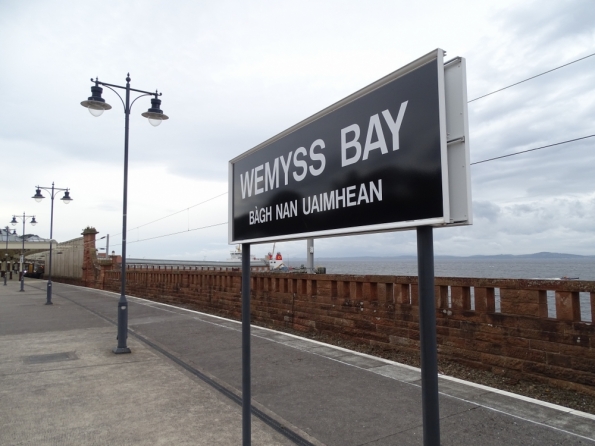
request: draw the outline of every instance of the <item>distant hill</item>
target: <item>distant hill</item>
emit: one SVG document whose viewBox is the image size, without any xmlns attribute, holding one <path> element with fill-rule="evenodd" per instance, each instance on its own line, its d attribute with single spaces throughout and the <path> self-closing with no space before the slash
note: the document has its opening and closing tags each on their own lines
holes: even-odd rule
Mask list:
<svg viewBox="0 0 595 446">
<path fill-rule="evenodd" d="M 436 255 L 435 259 L 479 259 L 492 260 L 521 259 L 595 259 L 595 255 L 579 255 L 562 253 L 544 252 L 539 252 L 539 253 L 515 255 L 509 254 L 487 255 L 460 256 L 444 255 Z M 409 259 L 416 259 L 417 256 L 413 255 L 403 255 L 401 256 L 362 256 L 340 257 L 321 257 L 317 259 L 342 260 L 354 260 L 358 259 L 375 260 L 398 259 L 404 260 Z"/>
<path fill-rule="evenodd" d="M 595 256 L 587 256 L 571 254 L 562 253 L 542 252 L 537 253 L 518 255 L 480 255 L 470 256 L 467 258 L 501 258 L 503 259 L 510 258 L 523 259 L 521 258 L 534 259 L 557 259 L 590 258 L 595 257 Z"/>
</svg>

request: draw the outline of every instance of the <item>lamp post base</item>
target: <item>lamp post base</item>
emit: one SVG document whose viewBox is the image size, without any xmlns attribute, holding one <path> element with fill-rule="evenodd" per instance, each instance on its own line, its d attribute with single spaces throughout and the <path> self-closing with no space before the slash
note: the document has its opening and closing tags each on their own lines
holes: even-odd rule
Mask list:
<svg viewBox="0 0 595 446">
<path fill-rule="evenodd" d="M 128 306 L 125 295 L 122 294 L 118 303 L 118 334 L 116 338 L 118 342 L 116 347 L 112 351 L 116 354 L 122 354 L 131 353 L 131 350 L 127 347 L 128 329 Z M 123 259 L 124 262 L 124 256 Z"/>
<path fill-rule="evenodd" d="M 131 352 L 130 348 L 126 347 L 122 348 L 121 347 L 117 347 L 113 349 L 112 352 L 116 354 L 122 354 L 131 353 Z"/>
<path fill-rule="evenodd" d="M 48 281 L 47 286 L 47 294 L 46 301 L 45 305 L 53 305 L 52 298 L 52 282 L 50 281 Z"/>
</svg>

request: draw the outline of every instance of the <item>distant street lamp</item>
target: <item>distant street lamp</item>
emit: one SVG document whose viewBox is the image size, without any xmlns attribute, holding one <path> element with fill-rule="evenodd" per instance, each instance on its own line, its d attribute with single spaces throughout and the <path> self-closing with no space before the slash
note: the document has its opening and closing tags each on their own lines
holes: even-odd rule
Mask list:
<svg viewBox="0 0 595 446">
<path fill-rule="evenodd" d="M 5 227 L 6 241 L 5 264 L 4 282 L 4 286 L 7 286 L 8 266 L 8 239 L 10 234 L 9 231 L 11 229 L 7 226 Z M 11 235 L 16 235 L 16 230 L 13 230 L 13 234 Z"/>
<path fill-rule="evenodd" d="M 22 240 L 22 250 L 20 260 L 20 266 L 21 278 L 20 291 L 23 292 L 24 290 L 24 272 L 23 268 L 24 256 L 25 226 L 26 218 L 31 218 L 30 224 L 34 227 L 37 223 L 34 216 L 27 216 L 23 211 L 23 215 L 18 217 L 18 218 L 22 218 L 23 225 Z M 17 215 L 13 215 L 12 221 L 10 222 L 13 226 L 17 224 Z"/>
<path fill-rule="evenodd" d="M 49 263 L 49 272 L 47 286 L 47 294 L 46 305 L 52 305 L 52 284 L 51 280 L 52 266 L 52 248 L 53 226 L 53 209 L 55 194 L 60 191 L 64 191 L 64 195 L 60 200 L 65 204 L 69 204 L 72 200 L 69 194 L 69 188 L 63 189 L 54 187 L 54 181 L 51 187 L 52 188 L 36 186 L 36 194 L 32 197 L 37 202 L 41 202 L 45 197 L 41 193 L 41 189 L 42 189 L 50 193 L 51 201 L 51 209 L 50 232 L 50 240 Z"/>
<path fill-rule="evenodd" d="M 157 126 L 164 120 L 170 119 L 160 108 L 161 101 L 159 97 L 163 93 L 154 93 L 130 88 L 130 80 L 129 73 L 126 78 L 126 86 L 110 84 L 91 79 L 96 84 L 91 87 L 92 96 L 81 102 L 82 106 L 86 107 L 93 116 L 98 117 L 105 111 L 113 108 L 101 96 L 103 90 L 99 85 L 105 86 L 118 95 L 124 107 L 125 121 L 124 166 L 122 245 L 121 288 L 120 298 L 118 304 L 118 346 L 112 350 L 117 354 L 131 352 L 127 345 L 128 307 L 125 293 L 126 289 L 126 248 L 127 226 L 127 198 L 128 164 L 129 118 L 131 107 L 138 98 L 145 96 L 155 96 L 151 100 L 151 107 L 141 115 L 147 118 L 152 126 Z M 130 103 L 130 91 L 142 93 Z M 125 101 L 117 92 L 114 88 L 126 90 Z"/>
<path fill-rule="evenodd" d="M 101 240 L 106 239 L 106 247 L 104 248 L 99 248 L 99 250 L 104 250 L 106 251 L 105 256 L 106 259 L 109 259 L 109 234 L 106 235 L 96 240 Z"/>
</svg>

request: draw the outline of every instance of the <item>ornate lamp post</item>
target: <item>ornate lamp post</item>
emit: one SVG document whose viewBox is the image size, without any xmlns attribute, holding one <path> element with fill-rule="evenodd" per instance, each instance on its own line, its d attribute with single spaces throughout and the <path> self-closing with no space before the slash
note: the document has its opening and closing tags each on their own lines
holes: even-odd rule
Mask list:
<svg viewBox="0 0 595 446">
<path fill-rule="evenodd" d="M 54 187 L 54 181 L 51 187 L 52 188 L 36 186 L 36 194 L 32 197 L 37 202 L 41 202 L 45 197 L 41 193 L 41 189 L 42 189 L 50 193 L 51 201 L 51 209 L 50 232 L 50 240 L 49 263 L 49 272 L 47 286 L 47 294 L 46 305 L 52 305 L 52 284 L 51 280 L 52 266 L 52 248 L 53 226 L 53 209 L 55 194 L 60 191 L 64 191 L 64 195 L 60 200 L 65 204 L 69 204 L 72 200 L 69 194 L 69 188 L 63 189 Z"/>
<path fill-rule="evenodd" d="M 128 164 L 129 118 L 131 107 L 138 98 L 145 96 L 155 96 L 151 100 L 151 107 L 141 115 L 147 118 L 152 126 L 157 126 L 164 120 L 169 119 L 160 108 L 161 101 L 158 97 L 163 94 L 156 91 L 155 93 L 130 88 L 130 80 L 129 73 L 126 78 L 126 85 L 122 86 L 106 83 L 91 79 L 96 84 L 91 87 L 92 96 L 81 102 L 82 106 L 86 107 L 93 116 L 98 117 L 105 111 L 113 108 L 101 96 L 103 90 L 100 85 L 108 88 L 118 95 L 123 104 L 125 116 L 124 166 L 123 207 L 122 242 L 121 292 L 118 304 L 118 346 L 112 350 L 117 354 L 131 352 L 127 345 L 128 306 L 125 293 L 126 289 L 126 248 L 127 226 L 127 198 Z M 130 91 L 142 93 L 130 103 Z M 125 90 L 125 99 L 113 88 Z"/>
<path fill-rule="evenodd" d="M 22 240 L 22 250 L 20 260 L 21 282 L 19 291 L 24 292 L 24 272 L 23 267 L 24 255 L 25 247 L 24 249 L 25 235 L 25 226 L 26 218 L 31 218 L 30 224 L 34 227 L 37 223 L 34 216 L 26 216 L 23 211 L 23 215 L 18 217 L 18 218 L 22 218 L 23 225 Z M 11 222 L 13 226 L 17 224 L 17 215 L 13 215 L 13 218 Z"/>
<path fill-rule="evenodd" d="M 9 231 L 10 229 L 7 225 L 5 228 L 6 242 L 5 263 L 5 267 L 4 282 L 4 286 L 7 286 L 7 277 L 9 272 L 8 269 L 8 239 L 10 234 Z M 12 236 L 16 234 L 16 230 L 13 230 Z"/>
</svg>

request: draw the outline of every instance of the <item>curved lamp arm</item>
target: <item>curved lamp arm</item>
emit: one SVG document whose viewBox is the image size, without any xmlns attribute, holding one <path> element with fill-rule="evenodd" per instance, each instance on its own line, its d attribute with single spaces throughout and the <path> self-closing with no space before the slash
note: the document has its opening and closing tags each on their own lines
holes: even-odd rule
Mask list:
<svg viewBox="0 0 595 446">
<path fill-rule="evenodd" d="M 119 93 L 108 85 L 104 84 L 101 84 L 104 86 L 108 88 L 113 91 L 113 92 L 117 94 L 117 95 L 120 99 L 122 103 L 125 113 L 126 111 L 126 107 L 124 101 Z"/>
<path fill-rule="evenodd" d="M 153 93 L 149 94 L 150 93 L 147 93 L 140 95 L 134 99 L 130 105 L 130 109 L 129 112 L 130 112 L 133 105 L 136 101 L 138 99 L 145 96 L 150 96 L 154 95 Z"/>
</svg>

